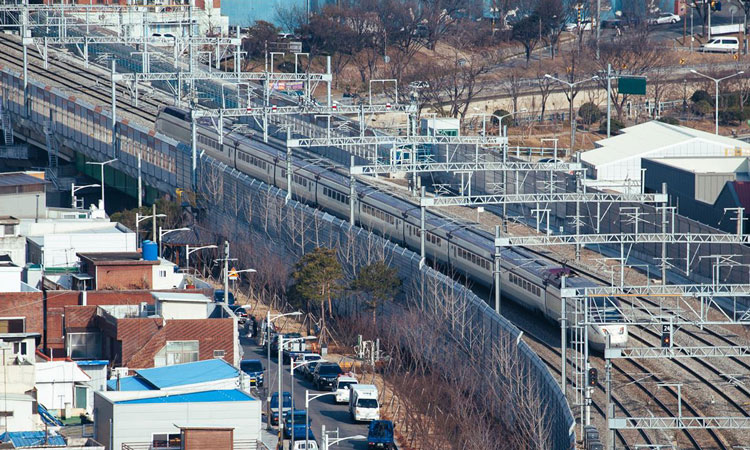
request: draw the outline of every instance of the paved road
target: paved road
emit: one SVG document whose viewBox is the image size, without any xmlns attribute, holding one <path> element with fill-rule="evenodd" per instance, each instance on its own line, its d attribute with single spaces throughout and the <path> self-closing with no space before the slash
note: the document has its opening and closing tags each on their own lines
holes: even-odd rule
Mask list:
<svg viewBox="0 0 750 450">
<path fill-rule="evenodd" d="M 320 445 L 321 439 L 321 425 L 325 424 L 327 430 L 339 429 L 340 437 L 352 436 L 359 434 L 367 436 L 367 423 L 354 423 L 350 420 L 347 405 L 335 403 L 333 396 L 325 396 L 314 400 L 310 404 L 310 418 L 312 422 L 311 428 Z M 294 400 L 296 409 L 304 409 L 305 401 L 305 390 L 312 392 L 319 393 L 312 384 L 297 374 L 294 380 Z M 243 359 L 260 359 L 266 368 L 266 349 L 258 347 L 253 340 L 242 337 L 241 342 L 244 352 Z M 266 371 L 268 382 L 267 386 L 273 392 L 277 392 L 277 365 L 273 354 L 270 366 Z M 348 449 L 367 450 L 366 440 L 357 441 L 348 440 L 330 448 L 335 449 Z M 283 390 L 290 391 L 290 379 L 289 366 L 284 364 L 283 381 Z M 263 412 L 267 411 L 264 398 Z"/>
</svg>

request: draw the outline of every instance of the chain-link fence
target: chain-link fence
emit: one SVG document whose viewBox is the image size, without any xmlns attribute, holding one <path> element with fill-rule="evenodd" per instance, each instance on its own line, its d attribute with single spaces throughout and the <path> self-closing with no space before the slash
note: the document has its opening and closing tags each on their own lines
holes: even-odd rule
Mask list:
<svg viewBox="0 0 750 450">
<path fill-rule="evenodd" d="M 513 355 L 518 358 L 524 376 L 513 382 L 532 385 L 544 405 L 544 427 L 555 449 L 569 449 L 576 438 L 573 431 L 574 417 L 558 384 L 536 353 L 520 337 L 520 332 L 515 326 L 499 315 L 468 288 L 428 266 L 420 264 L 420 256 L 362 228 L 350 226 L 348 222 L 295 201 L 285 202 L 286 192 L 252 178 L 234 169 L 207 157 L 203 157 L 200 166 L 200 184 L 204 198 L 211 207 L 209 221 L 217 232 L 230 236 L 238 234 L 237 230 L 272 247 L 275 254 L 283 255 L 290 265 L 306 252 L 318 247 L 336 248 L 347 278 L 352 278 L 359 267 L 381 259 L 398 269 L 398 274 L 411 294 L 429 307 L 456 311 L 451 328 L 452 338 L 473 354 L 472 360 L 489 365 L 497 363 L 496 357 L 500 354 Z M 514 352 L 498 351 L 498 345 L 517 346 Z"/>
</svg>

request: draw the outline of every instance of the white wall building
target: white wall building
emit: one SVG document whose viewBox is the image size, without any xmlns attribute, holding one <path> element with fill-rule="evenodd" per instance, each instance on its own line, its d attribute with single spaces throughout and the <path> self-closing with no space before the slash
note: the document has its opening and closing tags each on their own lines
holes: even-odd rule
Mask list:
<svg viewBox="0 0 750 450">
<path fill-rule="evenodd" d="M 209 427 L 232 428 L 234 441 L 255 442 L 261 439 L 261 402 L 243 391 L 237 390 L 213 390 L 200 392 L 158 391 L 114 391 L 96 392 L 95 397 L 95 439 L 104 445 L 106 449 L 121 449 L 126 443 L 158 446 L 161 442 L 179 440 L 181 427 Z"/>
<path fill-rule="evenodd" d="M 36 366 L 34 353 L 37 341 L 41 336 L 37 333 L 8 333 L 0 335 L 0 349 L 2 349 L 0 361 L 2 365 L 0 372 L 0 386 L 4 387 L 0 397 L 0 404 L 6 413 L 4 418 L 0 423 L 0 428 L 5 427 L 5 419 L 7 419 L 7 431 L 24 431 L 37 429 L 41 424 L 41 420 L 35 408 L 36 400 L 31 393 L 34 387 L 35 373 Z"/>
<path fill-rule="evenodd" d="M 82 386 L 90 382 L 91 378 L 83 372 L 75 362 L 69 361 L 50 361 L 36 364 L 36 385 L 38 401 L 51 411 L 65 411 L 66 416 L 86 411 L 87 390 Z"/>
<path fill-rule="evenodd" d="M 655 120 L 623 129 L 622 134 L 595 142 L 597 148 L 582 153 L 581 160 L 584 166 L 588 170 L 586 184 L 593 187 L 622 192 L 640 192 L 642 179 L 641 158 L 670 157 L 724 156 L 750 156 L 750 144 L 734 139 L 685 127 L 671 125 Z"/>
<path fill-rule="evenodd" d="M 22 222 L 22 232 L 25 231 L 23 225 L 27 225 L 28 246 L 27 253 L 27 259 L 30 263 L 43 265 L 46 270 L 57 268 L 71 268 L 78 265 L 79 260 L 76 253 L 99 252 L 137 252 L 135 233 L 120 224 L 107 221 L 67 221 L 47 222 L 43 224 L 27 224 Z"/>
<path fill-rule="evenodd" d="M 7 255 L 0 255 L 0 292 L 22 292 L 22 279 L 21 281 L 22 268 L 14 264 Z"/>
<path fill-rule="evenodd" d="M 202 294 L 193 293 L 151 292 L 155 300 L 156 314 L 162 317 L 166 320 L 181 319 L 206 319 L 208 316 L 208 306 L 211 300 Z"/>
<path fill-rule="evenodd" d="M 0 255 L 6 254 L 18 266 L 23 267 L 26 262 L 26 238 L 20 235 L 20 220 L 12 216 L 0 216 Z"/>
</svg>

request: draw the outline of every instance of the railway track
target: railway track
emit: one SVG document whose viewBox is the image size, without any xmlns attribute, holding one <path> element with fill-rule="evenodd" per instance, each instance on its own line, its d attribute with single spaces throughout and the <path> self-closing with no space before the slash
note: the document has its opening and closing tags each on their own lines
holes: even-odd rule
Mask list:
<svg viewBox="0 0 750 450">
<path fill-rule="evenodd" d="M 558 364 L 562 355 L 560 350 L 555 346 L 536 336 L 534 332 L 527 327 L 516 324 L 519 329 L 524 332 L 527 342 L 541 348 L 547 353 L 554 355 L 551 359 L 543 352 L 537 351 L 537 353 L 547 366 L 549 370 L 559 378 L 562 374 Z M 605 411 L 598 402 L 593 402 L 592 406 L 605 423 L 607 419 Z M 615 431 L 615 438 L 626 448 L 632 448 L 625 437 L 620 431 Z M 646 444 L 653 445 L 653 441 L 644 430 L 639 430 L 638 433 Z M 623 411 L 627 413 L 628 409 L 620 400 L 613 395 L 612 400 L 615 405 Z M 606 396 L 606 391 L 601 385 L 597 385 L 597 393 L 601 396 Z M 568 374 L 566 377 L 571 386 L 575 385 L 575 380 Z M 565 358 L 572 367 L 573 362 L 570 358 Z M 606 402 L 605 399 L 602 403 Z"/>
<path fill-rule="evenodd" d="M 86 86 L 74 82 L 60 74 L 43 68 L 40 63 L 34 64 L 30 62 L 29 68 L 32 72 L 55 79 L 60 84 L 76 91 L 82 92 L 91 97 L 108 104 L 111 99 L 107 93 L 98 92 L 90 86 Z M 130 92 L 125 88 L 118 85 L 117 92 L 120 97 L 118 105 L 128 112 L 145 120 L 152 124 L 156 117 L 156 113 L 151 113 L 141 108 L 135 108 L 130 101 Z M 613 364 L 614 369 L 629 379 L 647 395 L 652 396 L 668 414 L 672 414 L 670 410 L 653 395 L 643 383 L 636 381 L 625 369 Z M 96 75 L 90 72 L 82 71 L 76 74 L 82 79 L 96 83 L 103 82 L 104 87 L 109 85 L 109 77 Z M 0 55 L 0 59 L 18 66 L 22 64 L 21 56 L 5 51 Z M 69 72 L 69 67 L 50 58 L 47 64 L 58 68 L 62 71 Z M 156 111 L 163 104 L 144 98 L 139 101 L 149 105 Z M 707 431 L 721 448 L 727 448 L 717 434 L 712 430 Z M 21 45 L 11 39 L 3 38 L 3 42 L 8 43 L 20 52 Z M 748 415 L 739 405 L 721 391 L 717 390 L 730 403 Z M 699 448 L 698 441 L 685 429 L 686 438 Z M 698 378 L 710 385 L 709 381 L 684 365 L 684 369 L 691 371 Z M 623 412 L 628 411 L 618 399 L 612 399 Z M 650 372 L 645 367 L 635 362 L 630 362 L 639 370 Z M 41 57 L 31 51 L 31 59 L 38 62 L 42 61 Z M 551 370 L 557 372 L 559 377 L 559 370 L 556 366 L 545 359 Z M 697 410 L 683 401 L 686 409 L 697 415 Z M 652 443 L 646 433 L 641 430 L 641 435 L 647 443 Z M 594 408 L 604 417 L 604 412 L 599 405 L 594 404 Z M 555 353 L 559 356 L 560 352 L 545 344 L 548 351 Z M 618 437 L 623 444 L 628 445 L 622 435 L 618 432 Z M 737 360 L 745 369 L 750 371 L 750 366 Z M 719 369 L 705 367 L 713 372 L 720 374 Z M 750 392 L 745 389 L 743 395 L 750 397 Z M 668 388 L 670 393 L 676 397 L 677 393 Z M 543 341 L 535 339 L 540 345 L 544 345 Z M 600 280 L 601 278 L 586 274 Z M 533 336 L 533 332 L 526 335 Z"/>
<path fill-rule="evenodd" d="M 30 72 L 53 80 L 58 84 L 76 92 L 80 92 L 93 99 L 99 101 L 104 105 L 110 105 L 111 98 L 109 93 L 100 91 L 94 88 L 99 85 L 109 90 L 110 80 L 105 76 L 100 76 L 82 69 L 76 72 L 75 76 L 82 80 L 92 82 L 87 86 L 63 75 L 66 73 L 71 74 L 70 66 L 48 57 L 48 66 L 57 68 L 61 73 L 48 69 L 44 69 L 43 60 L 35 51 L 28 51 L 29 57 L 28 67 Z M 139 108 L 134 106 L 129 90 L 123 86 L 117 84 L 118 108 L 141 119 L 147 124 L 154 124 L 158 110 L 162 103 L 146 98 L 139 98 Z M 22 45 L 6 35 L 1 35 L 0 40 L 2 44 L 0 51 L 0 60 L 18 67 L 23 67 Z M 143 104 L 148 105 L 153 111 L 143 108 Z M 19 53 L 8 51 L 10 48 L 15 50 Z"/>
<path fill-rule="evenodd" d="M 750 413 L 745 409 L 739 401 L 716 385 L 716 383 L 678 359 L 672 358 L 670 362 L 706 386 L 719 397 L 745 417 L 750 417 Z M 705 360 L 694 358 L 695 364 L 720 378 L 723 376 L 723 372 Z M 664 382 L 654 374 L 654 370 L 646 367 L 642 363 L 632 360 L 627 360 L 638 370 L 644 373 L 651 373 L 653 380 L 657 383 Z M 721 449 L 729 448 L 723 438 L 714 430 L 705 430 Z M 680 331 L 708 346 L 716 345 L 703 337 L 684 328 Z M 704 331 L 725 343 L 731 345 L 739 345 L 711 329 L 705 328 Z M 656 345 L 635 333 L 631 326 L 630 331 L 630 338 L 636 340 L 649 347 L 656 347 Z M 576 268 L 580 272 L 589 277 L 605 284 L 610 281 L 592 272 Z M 733 385 L 737 393 L 750 401 L 750 390 L 741 385 Z M 638 328 L 642 331 L 660 344 L 660 334 L 648 328 Z M 750 365 L 735 357 L 727 358 L 739 365 L 746 373 L 750 373 Z M 682 403 L 690 413 L 699 416 L 698 409 L 686 402 L 684 396 Z M 632 382 L 636 381 L 619 367 L 619 363 L 613 363 L 613 368 Z M 658 303 L 647 298 L 639 297 L 639 301 L 658 307 Z M 701 448 L 694 437 L 688 436 L 687 430 L 683 430 L 690 441 L 697 448 Z M 673 398 L 677 400 L 677 391 L 671 388 L 666 388 Z M 527 248 L 527 250 L 542 257 L 549 258 L 549 256 Z M 677 417 L 665 407 L 663 409 L 675 417 Z M 620 299 L 621 302 L 629 303 L 627 299 Z M 653 400 L 658 401 L 657 397 L 653 395 Z M 641 387 L 643 383 L 638 383 Z"/>
</svg>

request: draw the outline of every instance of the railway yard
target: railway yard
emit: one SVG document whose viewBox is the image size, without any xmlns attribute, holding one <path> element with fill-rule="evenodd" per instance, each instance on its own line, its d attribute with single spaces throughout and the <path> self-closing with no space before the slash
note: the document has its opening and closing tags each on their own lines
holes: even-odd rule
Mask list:
<svg viewBox="0 0 750 450">
<path fill-rule="evenodd" d="M 589 244 L 576 251 L 576 239 L 582 234 L 597 234 L 598 224 L 607 214 L 623 236 L 632 236 L 631 224 L 613 211 L 618 207 L 643 207 L 636 198 L 654 199 L 645 193 L 621 199 L 615 193 L 581 190 L 576 181 L 582 172 L 573 157 L 563 162 L 539 162 L 540 155 L 517 158 L 507 146 L 507 136 L 474 136 L 476 145 L 466 135 L 435 141 L 435 156 L 464 147 L 468 172 L 486 162 L 527 164 L 524 169 L 508 170 L 502 195 L 540 195 L 532 202 L 477 200 L 484 192 L 467 193 L 465 185 L 442 192 L 428 171 L 415 183 L 409 180 L 418 170 L 407 169 L 395 176 L 352 175 L 348 162 L 365 167 L 387 151 L 388 137 L 382 130 L 364 130 L 356 115 L 341 115 L 318 94 L 317 115 L 273 115 L 272 108 L 302 104 L 300 100 L 253 81 L 258 91 L 268 91 L 269 99 L 253 98 L 252 105 L 263 113 L 240 120 L 221 115 L 222 126 L 208 120 L 193 122 L 193 136 L 203 136 L 201 143 L 190 142 L 190 114 L 178 125 L 176 116 L 166 116 L 164 108 L 171 105 L 178 111 L 188 111 L 185 103 L 173 106 L 174 95 L 143 82 L 136 107 L 134 92 L 122 83 L 112 86 L 107 53 L 98 53 L 86 67 L 72 45 L 42 57 L 33 45 L 26 48 L 29 78 L 86 102 L 110 116 L 114 91 L 117 120 L 141 125 L 157 136 L 164 134 L 192 149 L 193 164 L 227 167 L 292 193 L 288 196 L 381 235 L 421 255 L 429 263 L 465 283 L 512 322 L 564 390 L 580 442 L 584 425 L 595 425 L 608 448 L 750 449 L 750 337 L 744 295 L 641 294 L 659 286 L 704 286 L 706 292 L 726 284 L 741 293 L 750 289 L 750 282 L 735 274 L 743 264 L 734 263 L 735 273 L 722 279 L 720 267 L 712 281 L 711 249 L 721 249 L 721 254 L 747 256 L 747 236 L 715 232 L 725 238 L 702 237 L 706 245 L 687 246 L 688 258 L 695 258 L 694 279 L 675 264 L 664 270 L 657 261 L 660 249 L 652 250 L 653 260 L 644 261 L 645 250 L 626 261 L 616 254 L 628 245 Z M 563 296 L 565 285 L 551 274 L 563 269 L 563 279 L 577 277 L 592 282 L 577 289 L 612 287 L 617 303 L 596 305 Z M 0 70 L 24 73 L 24 46 L 17 34 L 0 34 Z M 542 237 L 558 234 L 571 237 L 571 244 L 496 249 L 495 237 Z M 627 329 L 621 355 L 634 348 L 649 357 L 618 357 L 593 347 L 594 341 L 611 338 Z M 213 89 L 194 105 L 196 110 L 221 110 L 225 83 L 217 77 Z M 542 309 L 520 297 L 527 294 L 512 284 L 519 276 L 541 290 Z M 589 210 L 588 197 L 609 212 L 590 214 L 573 226 L 569 209 L 583 205 Z M 338 138 L 352 142 L 345 145 L 287 145 L 286 136 L 301 140 Z M 538 210 L 535 224 L 533 206 L 546 208 L 547 221 L 554 212 L 556 225 L 539 228 Z M 366 136 L 381 139 L 368 159 L 358 152 Z M 184 67 L 184 62 L 170 62 L 171 50 L 157 49 L 161 66 Z M 556 179 L 547 197 L 535 179 L 527 180 L 527 171 L 542 179 Z M 658 207 L 645 210 L 642 220 L 661 228 Z M 425 199 L 459 199 L 447 206 L 425 207 Z M 644 419 L 637 425 L 613 426 L 615 419 Z M 398 151 L 417 151 L 408 134 Z M 243 104 L 238 85 L 231 86 L 233 104 Z M 662 235 L 671 250 L 680 245 L 672 233 Z M 135 65 L 141 57 L 120 55 L 114 58 L 120 67 L 129 56 Z M 576 194 L 583 200 L 555 200 L 553 195 Z M 512 207 L 513 217 L 502 217 L 502 204 Z M 596 199 L 597 193 L 613 196 L 611 203 Z M 596 313 L 605 318 L 599 325 L 589 323 Z M 212 153 L 210 142 L 223 142 L 223 147 Z M 463 179 L 463 175 L 445 170 L 443 176 Z M 561 296 L 568 306 L 568 318 L 559 306 Z M 204 73 L 210 69 L 198 64 L 192 69 Z M 182 127 L 171 133 L 164 123 Z M 460 162 L 449 157 L 434 164 Z M 599 309 L 593 314 L 583 303 Z M 423 184 L 427 189 L 420 193 L 416 185 Z M 567 319 L 570 330 L 560 330 Z M 549 306 L 556 295 L 557 309 Z M 562 337 L 569 340 L 563 352 Z"/>
</svg>

